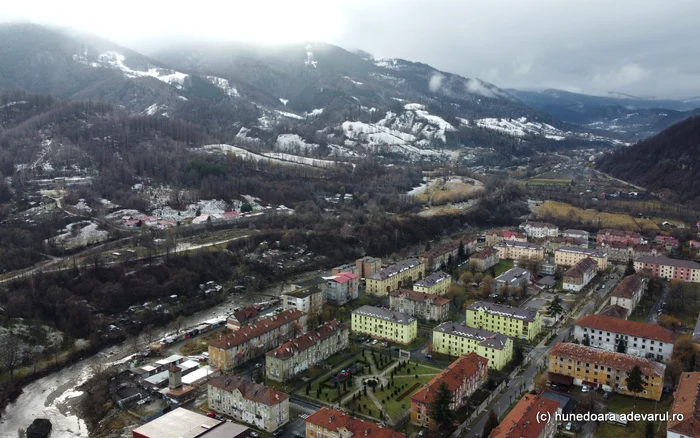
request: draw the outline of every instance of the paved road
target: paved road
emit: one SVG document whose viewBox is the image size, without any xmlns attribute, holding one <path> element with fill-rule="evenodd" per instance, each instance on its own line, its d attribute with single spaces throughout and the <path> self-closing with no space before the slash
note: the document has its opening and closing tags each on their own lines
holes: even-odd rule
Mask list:
<svg viewBox="0 0 700 438">
<path fill-rule="evenodd" d="M 666 300 L 669 289 L 669 282 L 664 282 L 663 286 L 663 290 L 660 298 L 656 302 L 652 308 L 648 317 L 646 323 L 650 324 L 655 323 L 656 318 L 659 310 L 663 304 Z"/>
</svg>

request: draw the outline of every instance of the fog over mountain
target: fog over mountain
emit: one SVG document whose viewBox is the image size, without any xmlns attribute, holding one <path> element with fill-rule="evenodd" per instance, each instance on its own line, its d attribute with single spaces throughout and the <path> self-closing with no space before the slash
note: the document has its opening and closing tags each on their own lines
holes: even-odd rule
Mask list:
<svg viewBox="0 0 700 438">
<path fill-rule="evenodd" d="M 303 0 L 292 2 L 266 0 L 254 2 L 210 2 L 194 5 L 175 4 L 165 7 L 160 3 L 128 1 L 99 8 L 86 1 L 53 2 L 36 0 L 6 4 L 0 11 L 0 21 L 27 21 L 60 26 L 99 35 L 148 54 L 161 49 L 174 41 L 203 40 L 244 41 L 260 43 L 326 42 L 350 49 L 363 49 L 378 58 L 401 58 L 425 62 L 439 69 L 491 82 L 503 88 L 536 89 L 554 88 L 589 94 L 606 95 L 611 92 L 647 97 L 687 99 L 700 95 L 700 58 L 687 55 L 694 52 L 700 33 L 696 20 L 700 13 L 700 3 L 690 0 L 679 0 L 672 3 L 622 0 L 614 2 L 596 0 L 576 3 L 545 0 L 522 2 L 511 0 L 485 1 L 426 0 L 338 1 Z"/>
</svg>

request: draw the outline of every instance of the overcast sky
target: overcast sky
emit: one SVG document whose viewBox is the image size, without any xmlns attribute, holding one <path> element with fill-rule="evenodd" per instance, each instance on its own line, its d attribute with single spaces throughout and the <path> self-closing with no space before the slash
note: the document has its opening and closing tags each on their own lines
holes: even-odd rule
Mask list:
<svg viewBox="0 0 700 438">
<path fill-rule="evenodd" d="M 70 27 L 97 34 L 138 50 L 146 48 L 146 41 L 163 41 L 170 37 L 190 37 L 275 43 L 295 41 L 324 41 L 350 49 L 361 48 L 379 57 L 398 57 L 430 64 L 439 69 L 485 80 L 504 88 L 557 88 L 594 94 L 604 94 L 610 91 L 657 97 L 683 97 L 700 96 L 700 0 L 339 0 L 272 0 L 186 1 L 126 0 L 115 2 L 71 0 L 6 0 L 0 7 L 0 21 L 29 21 Z"/>
</svg>

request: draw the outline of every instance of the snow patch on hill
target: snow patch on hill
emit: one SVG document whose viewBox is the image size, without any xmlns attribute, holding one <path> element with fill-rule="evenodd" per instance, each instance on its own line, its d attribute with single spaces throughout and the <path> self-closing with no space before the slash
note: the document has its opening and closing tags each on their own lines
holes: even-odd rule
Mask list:
<svg viewBox="0 0 700 438">
<path fill-rule="evenodd" d="M 293 113 L 276 110 L 276 114 L 277 113 L 282 116 L 285 117 L 301 120 L 304 120 L 304 117 Z"/>
<path fill-rule="evenodd" d="M 306 112 L 305 114 L 310 117 L 315 117 L 319 116 L 323 113 L 324 109 L 322 108 L 317 108 L 319 109 L 315 109 L 309 112 Z"/>
<path fill-rule="evenodd" d="M 213 76 L 205 76 L 205 80 L 206 79 L 214 85 L 224 91 L 225 94 L 232 97 L 240 97 L 238 90 L 234 87 L 232 87 L 227 79 L 217 77 Z"/>
<path fill-rule="evenodd" d="M 154 115 L 163 110 L 167 108 L 165 105 L 153 104 L 152 104 L 142 112 L 142 114 L 149 115 Z"/>
<path fill-rule="evenodd" d="M 475 124 L 479 127 L 499 131 L 515 137 L 524 137 L 528 135 L 542 135 L 555 140 L 563 140 L 566 133 L 548 124 L 536 122 L 528 122 L 526 117 L 522 117 L 518 119 L 508 119 L 488 118 L 475 120 Z"/>
<path fill-rule="evenodd" d="M 363 85 L 363 83 L 355 80 L 347 76 L 344 76 L 344 78 L 348 80 L 354 84 L 359 86 L 362 85 Z"/>
<path fill-rule="evenodd" d="M 287 99 L 279 98 L 279 100 L 282 104 L 286 106 L 289 100 Z"/>
<path fill-rule="evenodd" d="M 213 144 L 200 147 L 202 148 L 190 149 L 194 152 L 199 152 L 231 154 L 255 161 L 267 161 L 272 163 L 290 165 L 302 165 L 316 167 L 328 167 L 347 163 L 299 156 L 291 154 L 275 152 L 257 153 L 235 146 L 227 144 Z"/>
<path fill-rule="evenodd" d="M 154 67 L 150 67 L 147 71 L 134 70 L 123 63 L 126 59 L 124 55 L 115 51 L 109 51 L 98 56 L 99 63 L 89 63 L 94 67 L 102 67 L 109 66 L 121 70 L 128 78 L 147 77 L 152 77 L 181 89 L 184 81 L 188 76 L 187 74 L 168 69 Z"/>
<path fill-rule="evenodd" d="M 308 153 L 318 148 L 319 144 L 306 143 L 298 134 L 281 134 L 276 138 L 275 149 L 277 150 L 286 152 L 303 153 Z"/>
<path fill-rule="evenodd" d="M 312 45 L 308 44 L 305 48 L 306 52 L 306 58 L 304 62 L 305 66 L 311 66 L 315 68 L 317 67 L 317 62 L 314 58 L 314 55 L 312 51 Z"/>
</svg>

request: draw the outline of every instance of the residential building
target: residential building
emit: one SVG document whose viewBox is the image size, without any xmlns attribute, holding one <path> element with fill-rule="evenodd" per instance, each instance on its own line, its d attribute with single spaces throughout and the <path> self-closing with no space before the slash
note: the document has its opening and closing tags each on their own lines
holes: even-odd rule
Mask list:
<svg viewBox="0 0 700 438">
<path fill-rule="evenodd" d="M 527 242 L 527 236 L 523 234 L 514 231 L 506 230 L 495 230 L 485 234 L 485 243 L 487 246 L 491 246 L 502 241 L 508 241 Z"/>
<path fill-rule="evenodd" d="M 403 287 L 407 282 L 412 283 L 418 280 L 422 280 L 425 274 L 425 264 L 417 259 L 408 259 L 389 266 L 373 274 L 366 278 L 366 293 L 378 296 L 386 296 L 392 291 Z"/>
<path fill-rule="evenodd" d="M 422 426 L 432 428 L 436 427 L 435 423 L 430 417 L 430 406 L 440 386 L 445 382 L 452 394 L 452 400 L 449 409 L 455 411 L 465 405 L 469 397 L 487 381 L 488 365 L 488 360 L 472 352 L 462 356 L 453 362 L 444 370 L 434 377 L 418 391 L 411 396 L 411 402 L 410 415 L 411 423 Z"/>
<path fill-rule="evenodd" d="M 418 256 L 418 259 L 425 264 L 427 270 L 431 271 L 435 271 L 447 266 L 451 260 L 456 261 L 460 241 L 451 241 L 449 242 L 443 243 L 429 250 L 422 253 Z"/>
<path fill-rule="evenodd" d="M 451 300 L 437 295 L 404 289 L 400 289 L 390 293 L 390 309 L 394 311 L 404 313 L 426 321 L 436 321 L 440 322 L 448 319 Z"/>
<path fill-rule="evenodd" d="M 514 267 L 495 278 L 495 285 L 496 291 L 499 292 L 503 287 L 520 288 L 530 284 L 531 274 L 528 270 L 518 267 Z"/>
<path fill-rule="evenodd" d="M 637 397 L 655 400 L 659 400 L 662 394 L 665 369 L 665 365 L 661 363 L 631 355 L 603 350 L 571 343 L 559 343 L 550 351 L 548 368 L 549 374 L 561 375 L 572 379 L 572 383 L 578 386 L 585 385 L 595 388 L 600 387 L 606 387 L 615 392 L 627 395 L 633 395 L 626 387 L 627 373 L 637 366 L 641 369 L 645 382 L 643 391 L 637 394 Z"/>
<path fill-rule="evenodd" d="M 289 396 L 272 388 L 259 384 L 240 376 L 230 375 L 222 375 L 208 382 L 208 409 L 231 417 L 235 420 L 250 424 L 261 430 L 272 432 L 278 429 L 289 421 Z"/>
<path fill-rule="evenodd" d="M 322 312 L 325 299 L 325 293 L 323 287 L 316 285 L 296 289 L 290 292 L 283 293 L 280 297 L 284 308 L 287 309 L 293 308 L 305 313 L 314 315 Z"/>
<path fill-rule="evenodd" d="M 142 425 L 132 431 L 132 438 L 219 438 L 223 437 L 232 438 L 245 438 L 249 436 L 250 431 L 248 427 L 237 423 L 219 420 L 184 408 L 178 407 L 153 420 Z"/>
<path fill-rule="evenodd" d="M 594 260 L 597 264 L 598 271 L 604 271 L 607 267 L 608 259 L 607 254 L 599 251 L 575 247 L 561 247 L 554 251 L 554 260 L 557 265 L 569 267 L 576 265 L 581 260 L 588 257 Z"/>
<path fill-rule="evenodd" d="M 251 324 L 259 319 L 261 315 L 259 309 L 254 305 L 252 305 L 236 311 L 228 317 L 227 322 L 227 328 L 233 330 L 237 330 L 247 325 Z"/>
<path fill-rule="evenodd" d="M 657 244 L 659 244 L 663 246 L 668 250 L 670 250 L 678 247 L 679 246 L 679 242 L 677 238 L 671 236 L 657 235 L 654 240 Z"/>
<path fill-rule="evenodd" d="M 640 257 L 634 261 L 634 267 L 636 271 L 645 270 L 649 270 L 655 276 L 661 277 L 669 280 L 676 279 L 688 282 L 700 282 L 700 263 L 688 260 L 674 259 L 666 257 Z"/>
<path fill-rule="evenodd" d="M 359 297 L 359 275 L 349 272 L 340 272 L 330 277 L 323 277 L 327 281 L 326 286 L 326 300 L 328 303 L 340 306 Z"/>
<path fill-rule="evenodd" d="M 381 258 L 368 256 L 366 256 L 356 260 L 356 274 L 361 278 L 365 278 L 381 270 Z"/>
<path fill-rule="evenodd" d="M 305 438 L 407 438 L 404 434 L 395 431 L 386 427 L 364 420 L 352 417 L 343 411 L 323 407 L 306 418 L 306 425 Z"/>
<path fill-rule="evenodd" d="M 563 274 L 563 283 L 562 288 L 565 290 L 579 292 L 597 275 L 597 262 L 587 256 L 581 260 Z"/>
<path fill-rule="evenodd" d="M 617 305 L 606 305 L 598 314 L 600 315 L 623 319 L 627 319 L 631 312 L 627 308 Z"/>
<path fill-rule="evenodd" d="M 674 401 L 670 411 L 669 420 L 666 425 L 667 433 L 667 438 L 700 438 L 700 372 L 682 372 L 674 397 Z"/>
<path fill-rule="evenodd" d="M 693 341 L 698 344 L 700 344 L 700 314 L 696 320 L 696 324 L 694 330 L 692 334 Z"/>
<path fill-rule="evenodd" d="M 275 349 L 266 353 L 265 369 L 267 378 L 281 382 L 286 381 L 309 368 L 323 361 L 334 354 L 348 347 L 350 327 L 346 324 L 333 320 L 327 322 L 319 327 L 283 344 Z"/>
<path fill-rule="evenodd" d="M 416 281 L 413 285 L 413 290 L 424 293 L 436 295 L 444 295 L 448 290 L 452 282 L 452 277 L 448 274 L 442 271 L 438 271 L 425 277 L 424 279 Z"/>
<path fill-rule="evenodd" d="M 210 365 L 227 370 L 237 366 L 249 360 L 263 355 L 274 348 L 306 331 L 307 323 L 307 315 L 296 309 L 287 309 L 273 316 L 261 319 L 256 322 L 225 335 L 221 334 L 217 337 L 209 341 L 208 349 Z"/>
<path fill-rule="evenodd" d="M 515 338 L 531 340 L 538 336 L 542 328 L 542 322 L 541 315 L 534 308 L 522 308 L 482 301 L 478 301 L 468 306 L 466 312 L 466 324 L 471 327 L 489 330 L 504 334 Z"/>
<path fill-rule="evenodd" d="M 582 230 L 572 229 L 568 229 L 561 232 L 561 237 L 577 239 L 583 241 L 588 242 L 589 238 L 589 232 Z"/>
<path fill-rule="evenodd" d="M 492 430 L 488 438 L 552 438 L 557 435 L 558 425 L 555 415 L 560 408 L 560 403 L 542 396 L 526 393 L 503 419 L 497 427 Z M 543 418 L 550 419 L 547 421 L 542 421 Z"/>
<path fill-rule="evenodd" d="M 546 253 L 553 253 L 556 249 L 567 246 L 570 247 L 588 248 L 588 242 L 583 240 L 578 239 L 569 237 L 560 237 L 548 237 L 537 239 L 537 243 L 543 246 Z"/>
<path fill-rule="evenodd" d="M 358 269 L 358 267 L 356 263 L 347 263 L 349 264 L 345 264 L 332 268 L 331 273 L 333 275 L 340 274 L 338 273 L 345 272 L 351 272 L 357 275 L 360 275 Z"/>
<path fill-rule="evenodd" d="M 511 241 L 503 241 L 493 246 L 499 253 L 499 260 L 508 259 L 516 260 L 520 259 L 541 260 L 544 258 L 544 248 L 541 246 L 536 244 Z"/>
<path fill-rule="evenodd" d="M 544 259 L 540 262 L 539 273 L 543 275 L 554 275 L 557 271 L 558 268 L 556 264 L 549 257 Z"/>
<path fill-rule="evenodd" d="M 596 244 L 601 245 L 604 243 L 621 243 L 630 246 L 642 244 L 640 234 L 632 231 L 611 229 L 601 229 L 596 236 Z"/>
<path fill-rule="evenodd" d="M 609 351 L 621 351 L 627 354 L 659 361 L 670 360 L 676 336 L 664 328 L 658 325 L 616 318 L 597 314 L 583 316 L 576 321 L 573 332 L 574 338 L 585 345 Z"/>
<path fill-rule="evenodd" d="M 489 368 L 500 370 L 513 358 L 513 340 L 503 334 L 467 326 L 463 324 L 451 322 L 444 322 L 433 329 L 433 352 L 445 354 L 452 356 L 461 356 L 472 352 L 487 359 Z"/>
<path fill-rule="evenodd" d="M 637 245 L 633 247 L 633 254 L 632 261 L 636 258 L 648 256 L 666 256 L 667 252 L 664 248 L 658 245 Z M 629 260 L 625 260 L 626 263 Z"/>
<path fill-rule="evenodd" d="M 633 274 L 624 278 L 616 288 L 611 292 L 610 305 L 617 305 L 626 308 L 629 314 L 633 312 L 636 306 L 641 300 L 642 297 L 646 290 L 648 283 L 648 279 L 640 274 Z"/>
<path fill-rule="evenodd" d="M 491 246 L 473 254 L 469 258 L 469 263 L 477 269 L 481 271 L 485 271 L 494 266 L 499 262 L 499 251 Z"/>
<path fill-rule="evenodd" d="M 409 344 L 417 337 L 417 319 L 409 315 L 403 313 L 372 306 L 366 305 L 352 311 L 351 318 L 351 326 L 352 332 L 364 333 L 373 337 L 383 339 L 402 344 Z"/>
<path fill-rule="evenodd" d="M 528 221 L 520 225 L 520 229 L 524 230 L 526 235 L 530 238 L 541 238 L 549 236 L 554 237 L 558 236 L 559 232 L 559 228 L 553 224 L 542 222 L 538 222 Z"/>
</svg>

